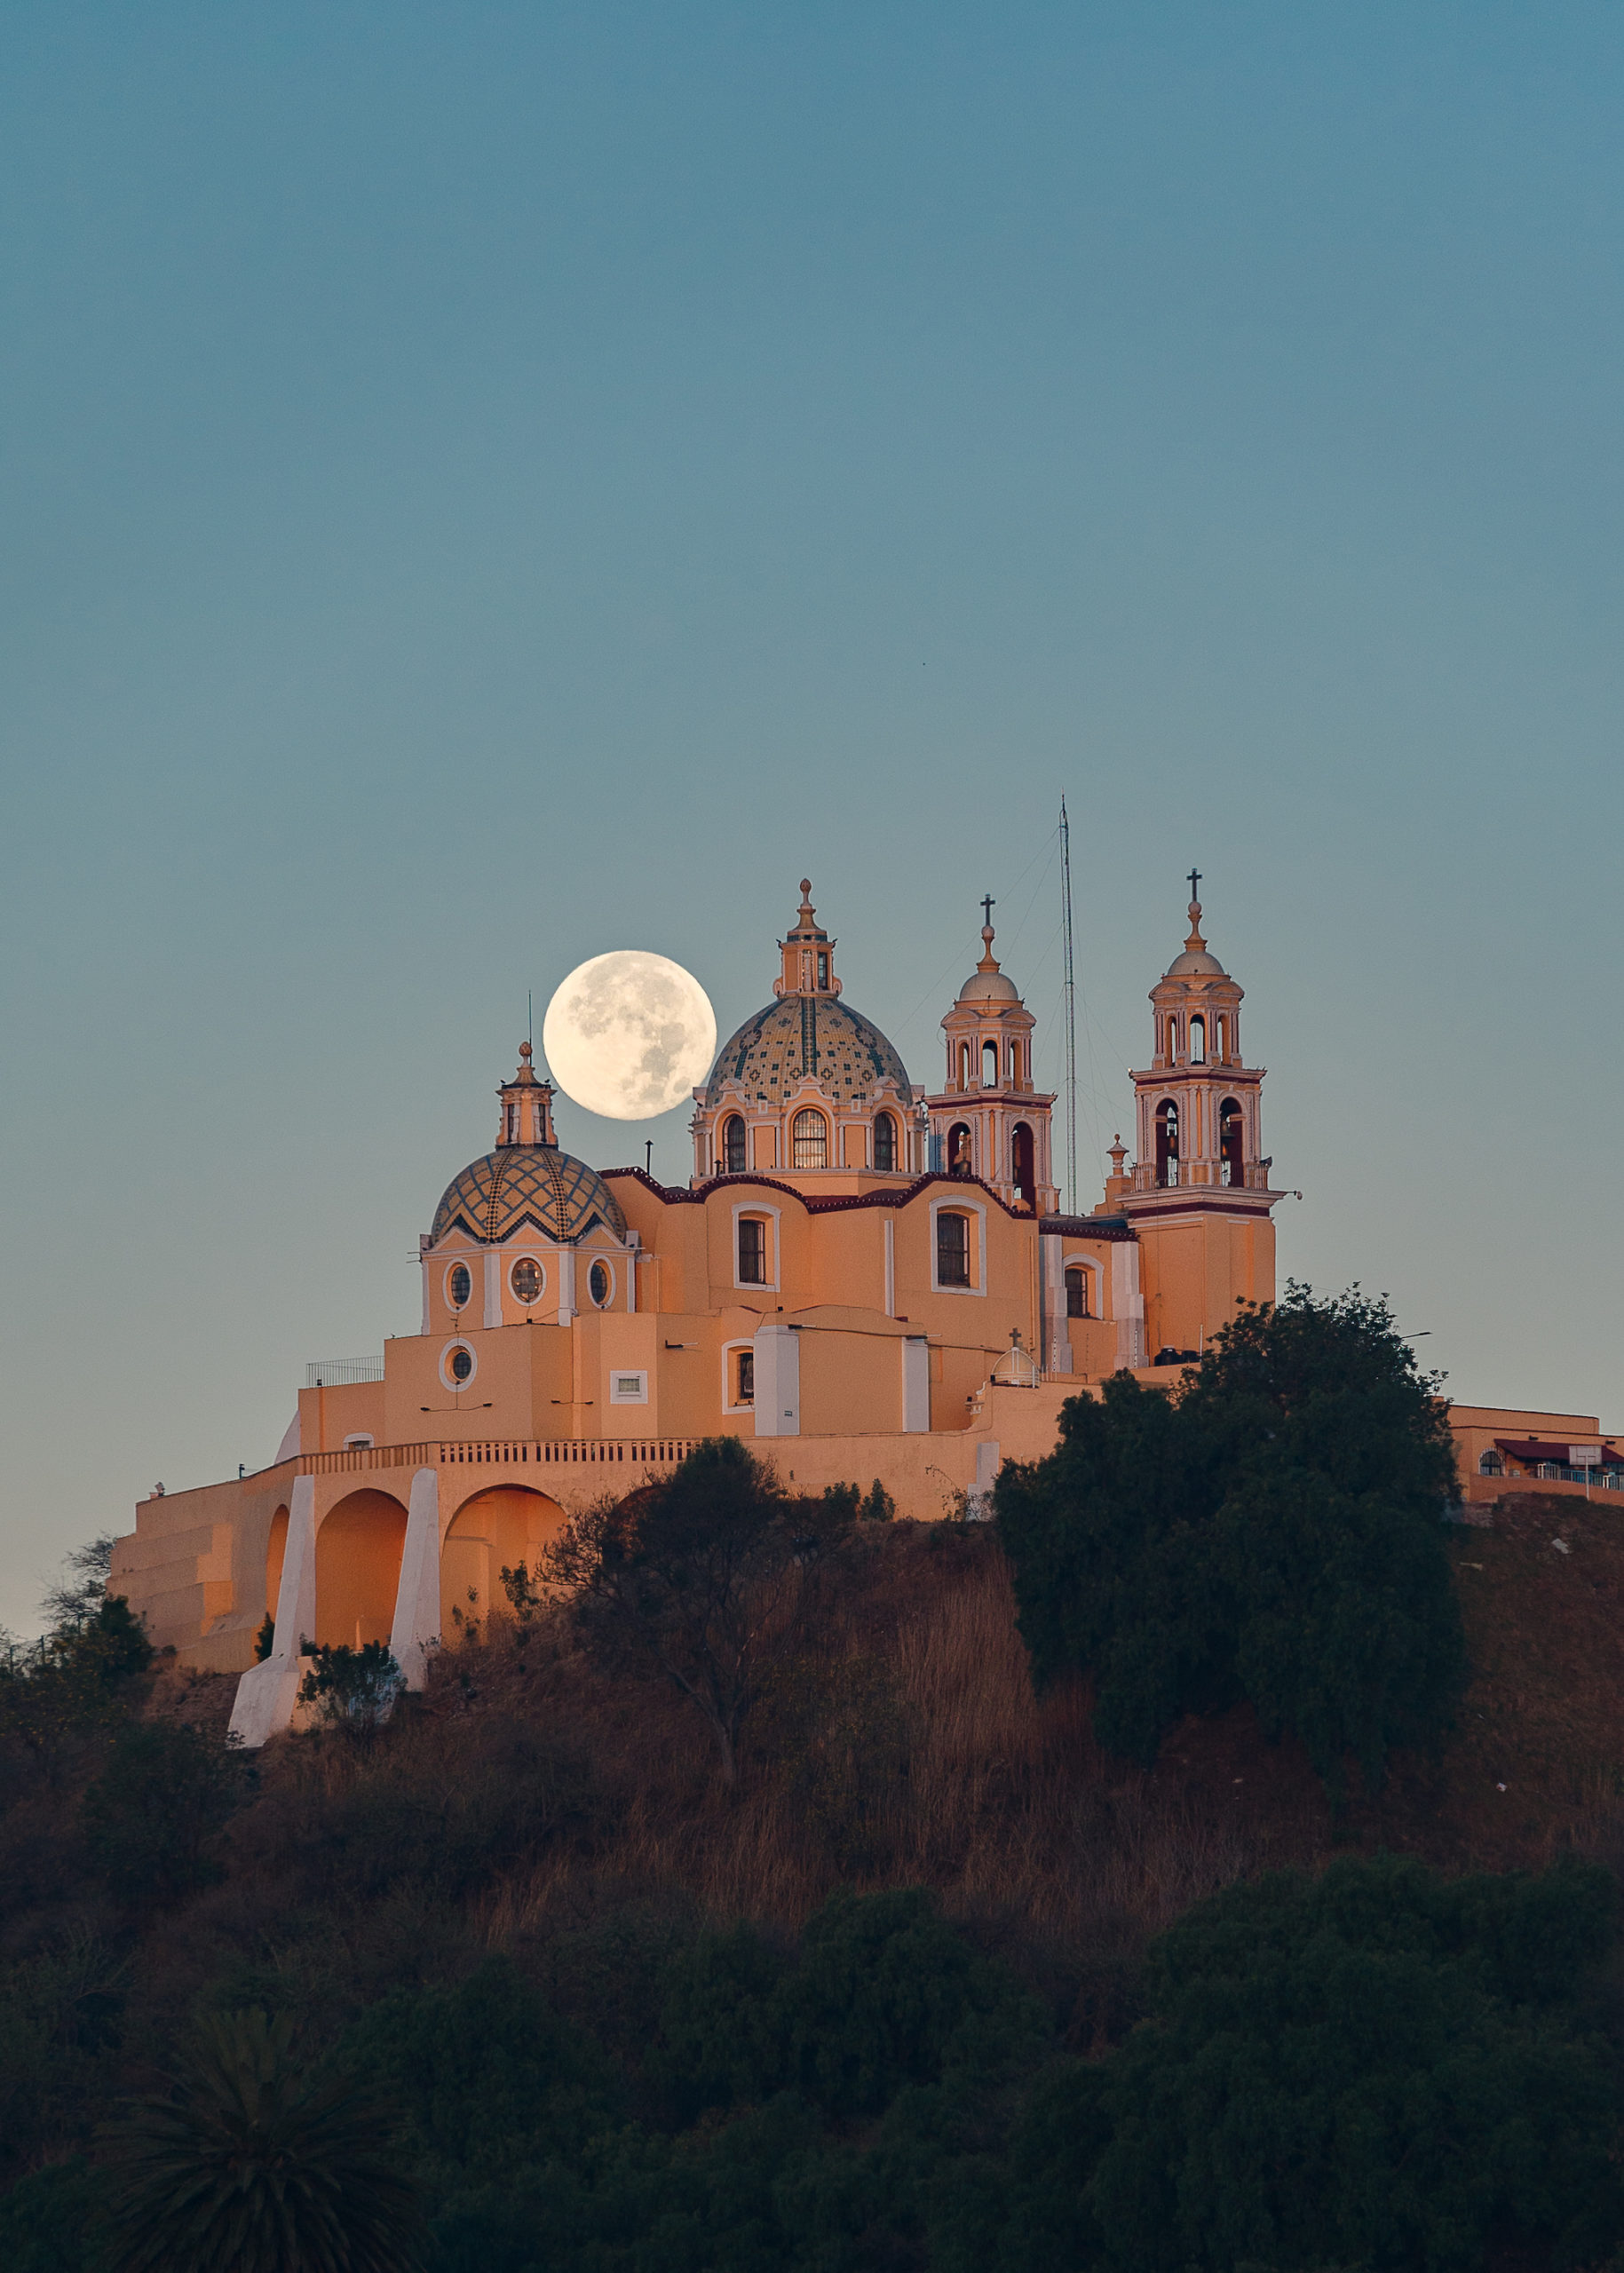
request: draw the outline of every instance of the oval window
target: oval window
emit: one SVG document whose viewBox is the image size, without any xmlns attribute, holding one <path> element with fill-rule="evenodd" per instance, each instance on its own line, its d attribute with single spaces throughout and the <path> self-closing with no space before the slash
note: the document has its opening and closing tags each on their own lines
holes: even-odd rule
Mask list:
<svg viewBox="0 0 1624 2273">
<path fill-rule="evenodd" d="M 466 1382 L 471 1374 L 473 1368 L 473 1359 L 471 1352 L 465 1347 L 458 1346 L 450 1353 L 448 1371 L 453 1379 L 459 1384 Z"/>
<path fill-rule="evenodd" d="M 448 1272 L 446 1284 L 448 1303 L 454 1310 L 459 1311 L 467 1305 L 471 1296 L 472 1282 L 471 1274 L 465 1264 L 458 1263 Z"/>
<path fill-rule="evenodd" d="M 613 1281 L 608 1267 L 600 1262 L 594 1262 L 590 1267 L 588 1282 L 590 1296 L 595 1306 L 602 1307 L 609 1301 L 613 1289 Z"/>
<path fill-rule="evenodd" d="M 537 1262 L 528 1256 L 517 1261 L 511 1270 L 510 1282 L 513 1294 L 519 1302 L 527 1306 L 534 1304 L 540 1297 L 545 1285 L 544 1273 Z"/>
</svg>

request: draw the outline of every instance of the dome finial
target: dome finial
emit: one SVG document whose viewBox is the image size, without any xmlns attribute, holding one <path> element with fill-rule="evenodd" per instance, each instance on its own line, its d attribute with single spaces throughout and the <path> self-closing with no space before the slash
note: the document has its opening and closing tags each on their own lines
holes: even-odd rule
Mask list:
<svg viewBox="0 0 1624 2273">
<path fill-rule="evenodd" d="M 983 896 L 984 923 L 980 934 L 983 943 L 983 955 L 978 966 L 978 970 L 995 971 L 1001 967 L 992 953 L 992 944 L 995 934 L 991 920 L 991 911 L 996 901 L 991 894 Z"/>
<path fill-rule="evenodd" d="M 804 877 L 800 881 L 801 901 L 796 929 L 804 931 L 814 928 L 815 911 L 810 900 L 811 879 Z"/>
<path fill-rule="evenodd" d="M 1192 867 L 1188 876 L 1192 894 L 1187 912 L 1192 928 L 1185 943 L 1186 951 L 1197 951 L 1205 948 L 1206 943 L 1200 932 L 1200 924 L 1202 909 L 1198 895 L 1199 884 L 1201 880 L 1201 872 Z"/>
</svg>

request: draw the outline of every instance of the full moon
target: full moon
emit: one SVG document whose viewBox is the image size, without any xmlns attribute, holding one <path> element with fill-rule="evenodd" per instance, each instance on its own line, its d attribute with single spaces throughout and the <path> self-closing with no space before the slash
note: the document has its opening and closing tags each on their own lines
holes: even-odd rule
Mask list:
<svg viewBox="0 0 1624 2273">
<path fill-rule="evenodd" d="M 599 1116 L 632 1121 L 655 1117 L 680 1103 L 708 1073 L 717 1045 L 713 1008 L 699 982 L 683 967 L 662 955 L 640 950 L 617 950 L 594 957 L 580 965 L 557 987 L 545 1013 L 542 1042 L 551 1077 L 578 1105 Z"/>
</svg>

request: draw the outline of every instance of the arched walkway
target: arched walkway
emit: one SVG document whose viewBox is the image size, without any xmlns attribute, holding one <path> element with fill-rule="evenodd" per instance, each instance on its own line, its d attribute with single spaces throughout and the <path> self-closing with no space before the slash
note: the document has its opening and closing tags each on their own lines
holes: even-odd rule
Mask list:
<svg viewBox="0 0 1624 2273">
<path fill-rule="evenodd" d="M 396 1499 L 383 1492 L 364 1488 L 345 1497 L 327 1514 L 316 1534 L 316 1643 L 358 1646 L 391 1638 L 404 1544 L 408 1511 Z"/>
<path fill-rule="evenodd" d="M 566 1517 L 556 1501 L 535 1490 L 504 1484 L 478 1493 L 462 1505 L 450 1524 L 442 1546 L 440 1566 L 441 1630 L 448 1639 L 455 1631 L 454 1608 L 466 1620 L 485 1618 L 493 1608 L 504 1612 L 509 1605 L 499 1578 L 502 1567 L 514 1568 L 522 1561 L 534 1572 L 540 1549 L 562 1528 Z"/>
</svg>

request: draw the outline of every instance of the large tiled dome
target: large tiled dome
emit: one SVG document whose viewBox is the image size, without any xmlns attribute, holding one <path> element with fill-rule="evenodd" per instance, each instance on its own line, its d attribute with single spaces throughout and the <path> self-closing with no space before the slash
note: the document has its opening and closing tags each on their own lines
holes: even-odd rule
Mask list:
<svg viewBox="0 0 1624 2273">
<path fill-rule="evenodd" d="M 909 1080 L 899 1053 L 875 1026 L 835 994 L 794 994 L 773 1001 L 741 1026 L 719 1051 L 707 1086 L 712 1094 L 723 1081 L 737 1081 L 749 1100 L 781 1101 L 805 1080 L 813 1081 L 832 1103 L 861 1103 L 880 1081 L 891 1081 L 906 1095 Z"/>
<path fill-rule="evenodd" d="M 618 1239 L 624 1239 L 626 1224 L 620 1205 L 598 1174 L 583 1162 L 551 1144 L 517 1144 L 503 1146 L 468 1165 L 446 1190 L 437 1209 L 430 1239 L 434 1245 L 458 1225 L 481 1243 L 497 1245 L 527 1225 L 548 1239 L 566 1242 L 582 1238 L 597 1224 L 602 1224 Z"/>
</svg>

